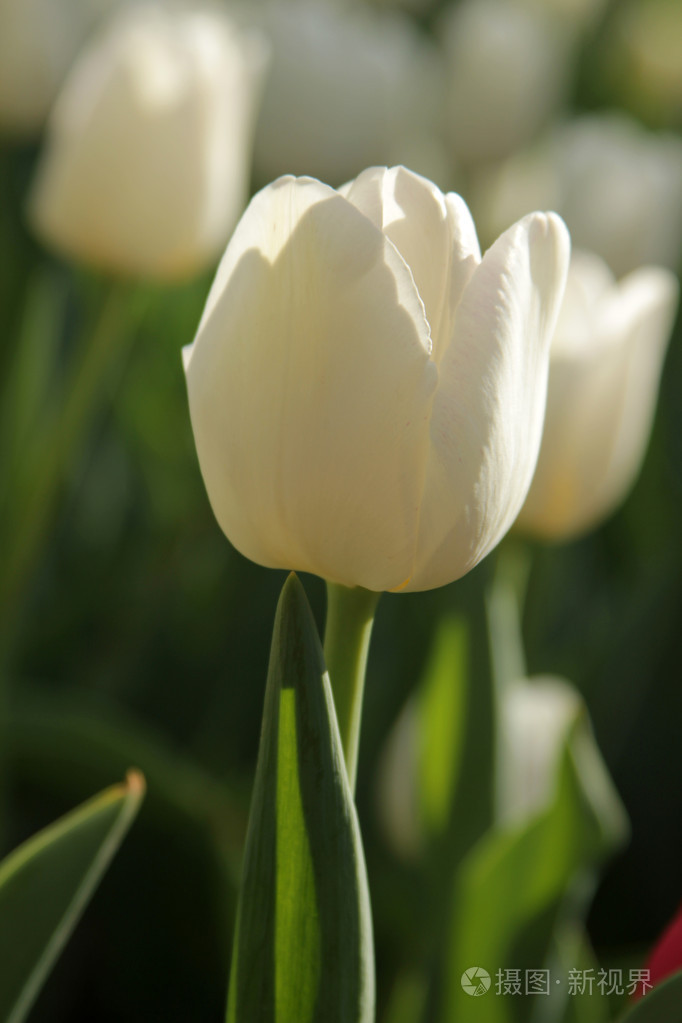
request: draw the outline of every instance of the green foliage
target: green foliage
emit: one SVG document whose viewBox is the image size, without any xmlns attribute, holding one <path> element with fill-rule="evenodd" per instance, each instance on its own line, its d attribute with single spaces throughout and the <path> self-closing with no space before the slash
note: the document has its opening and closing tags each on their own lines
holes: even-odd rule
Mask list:
<svg viewBox="0 0 682 1023">
<path fill-rule="evenodd" d="M 469 636 L 466 622 L 457 618 L 446 618 L 439 626 L 434 642 L 434 647 L 418 690 L 419 711 L 418 790 L 421 801 L 421 816 L 427 833 L 437 835 L 448 829 L 455 790 L 460 774 L 466 724 L 469 657 Z"/>
<path fill-rule="evenodd" d="M 682 1023 L 682 972 L 678 972 L 651 990 L 619 1019 L 619 1023 Z"/>
<path fill-rule="evenodd" d="M 374 1017 L 374 968 L 369 898 L 360 835 L 320 644 L 303 589 L 295 576 L 290 576 L 282 592 L 275 622 L 257 771 L 248 831 L 231 972 L 227 1017 L 228 1023 L 371 1023 Z"/>
<path fill-rule="evenodd" d="M 144 794 L 144 780 L 138 772 L 130 771 L 125 783 L 112 787 L 24 843 L 0 864 L 0 1017 L 7 1023 L 21 1023 L 26 1017 L 39 991 L 136 815 Z"/>
<path fill-rule="evenodd" d="M 593 871 L 624 837 L 626 826 L 621 804 L 602 765 L 594 762 L 593 750 L 586 723 L 579 719 L 569 734 L 563 752 L 555 795 L 549 807 L 518 825 L 492 829 L 468 855 L 455 879 L 452 923 L 447 956 L 447 980 L 441 1021 L 476 1019 L 471 998 L 461 990 L 460 978 L 466 969 L 480 965 L 492 975 L 502 968 L 529 969 L 545 967 L 550 953 L 554 932 L 567 908 L 567 897 L 586 873 Z M 514 997 L 490 996 L 486 1002 L 486 1023 L 506 1023 L 515 1019 Z"/>
</svg>

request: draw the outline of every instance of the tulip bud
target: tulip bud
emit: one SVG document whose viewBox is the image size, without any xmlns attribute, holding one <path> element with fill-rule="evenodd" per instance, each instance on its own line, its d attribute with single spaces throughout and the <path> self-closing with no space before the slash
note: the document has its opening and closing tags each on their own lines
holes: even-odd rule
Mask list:
<svg viewBox="0 0 682 1023">
<path fill-rule="evenodd" d="M 626 812 L 613 785 L 595 739 L 584 702 L 578 690 L 568 681 L 550 676 L 538 676 L 512 682 L 502 690 L 499 707 L 499 755 L 497 775 L 497 802 L 498 820 L 504 824 L 517 825 L 548 809 L 558 796 L 562 760 L 569 748 L 585 801 L 594 813 L 604 836 L 611 843 L 621 844 L 629 829 Z"/>
<path fill-rule="evenodd" d="M 532 475 L 542 427 L 549 345 L 564 287 L 570 241 L 562 221 L 553 214 L 533 214 L 513 226 L 482 257 L 469 211 L 460 198 L 401 168 L 371 168 L 338 192 L 314 179 L 283 177 L 254 196 L 221 261 L 193 347 L 185 355 L 191 417 L 201 468 L 213 509 L 224 532 L 241 552 L 260 564 L 312 572 L 334 582 L 373 590 L 426 589 L 449 583 L 471 569 L 505 534 L 522 503 Z"/>
<path fill-rule="evenodd" d="M 600 255 L 618 277 L 648 263 L 677 268 L 682 244 L 682 140 L 671 134 L 647 132 L 623 115 L 598 115 L 581 117 L 558 128 L 537 147 L 513 156 L 478 186 L 473 208 L 479 210 L 484 232 L 491 237 L 538 204 L 558 210 L 567 223 L 574 245 Z"/>
<path fill-rule="evenodd" d="M 642 268 L 616 283 L 605 264 L 595 256 L 575 254 L 572 260 L 566 292 L 551 350 L 549 385 L 543 439 L 535 475 L 517 523 L 521 530 L 549 539 L 566 539 L 593 528 L 623 500 L 639 472 L 651 429 L 661 369 L 677 304 L 678 282 L 672 273 L 662 268 Z"/>
<path fill-rule="evenodd" d="M 620 841 L 628 829 L 625 813 L 613 788 L 590 725 L 583 699 L 577 689 L 568 681 L 550 675 L 510 681 L 499 691 L 496 756 L 496 825 L 503 828 L 518 828 L 549 809 L 557 798 L 562 760 L 570 747 L 583 792 L 596 814 L 605 833 Z M 379 763 L 377 779 L 377 812 L 385 834 L 395 852 L 405 861 L 419 859 L 429 830 L 421 814 L 418 786 L 420 775 L 420 710 L 418 700 L 412 698 L 404 707 L 387 738 Z"/>
<path fill-rule="evenodd" d="M 75 67 L 54 109 L 46 151 L 32 192 L 31 213 L 36 230 L 49 244 L 73 257 L 121 273 L 163 279 L 187 277 L 218 257 L 242 209 L 247 195 L 250 141 L 265 53 L 260 39 L 241 34 L 226 16 L 213 9 L 176 8 L 150 4 L 128 9 L 92 44 Z"/>
<path fill-rule="evenodd" d="M 497 159 L 530 139 L 540 129 L 563 96 L 569 65 L 565 34 L 557 31 L 555 24 L 541 13 L 512 4 L 505 0 L 466 0 L 449 8 L 441 24 L 441 36 L 447 60 L 447 130 L 453 156 L 463 162 Z"/>
<path fill-rule="evenodd" d="M 292 0 L 288 3 L 266 5 L 258 22 L 271 40 L 273 55 L 256 134 L 254 161 L 257 178 L 266 182 L 284 173 L 309 174 L 338 186 L 371 164 L 404 159 L 405 146 L 414 152 L 421 143 L 432 149 L 439 134 L 440 66 L 435 47 L 417 33 L 409 19 L 395 12 L 337 8 L 312 0 Z"/>
<path fill-rule="evenodd" d="M 499 819 L 505 822 L 517 822 L 545 809 L 555 794 L 560 758 L 571 730 L 584 707 L 580 695 L 574 687 L 560 679 L 541 677 L 529 681 L 525 680 L 512 682 L 504 692 L 500 703 L 498 785 L 497 799 Z"/>
</svg>

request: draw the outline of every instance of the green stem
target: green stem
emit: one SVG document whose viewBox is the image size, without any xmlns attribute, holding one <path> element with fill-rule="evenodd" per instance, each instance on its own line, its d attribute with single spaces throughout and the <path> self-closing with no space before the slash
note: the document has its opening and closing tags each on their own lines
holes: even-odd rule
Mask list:
<svg viewBox="0 0 682 1023">
<path fill-rule="evenodd" d="M 509 682 L 525 677 L 527 672 L 522 630 L 522 616 L 528 577 L 530 569 L 530 550 L 524 542 L 506 538 L 496 552 L 495 569 L 491 587 L 486 602 L 491 656 L 494 678 L 498 691 L 503 690 Z"/>
<path fill-rule="evenodd" d="M 123 347 L 132 332 L 124 330 L 122 321 L 124 298 L 115 287 L 109 293 L 102 306 L 93 329 L 89 331 L 71 369 L 63 404 L 56 420 L 45 425 L 34 455 L 23 468 L 22 479 L 17 481 L 17 491 L 11 498 L 10 535 L 4 537 L 7 552 L 0 576 L 0 610 L 3 616 L 16 607 L 22 588 L 39 552 L 53 514 L 57 496 L 73 451 L 102 395 L 102 388 L 109 376 L 113 363 L 123 357 Z"/>
<path fill-rule="evenodd" d="M 355 787 L 362 706 L 367 659 L 375 611 L 380 594 L 358 587 L 351 588 L 327 582 L 327 614 L 324 645 L 324 654 L 333 693 L 338 724 L 344 751 L 348 776 L 352 793 Z"/>
</svg>

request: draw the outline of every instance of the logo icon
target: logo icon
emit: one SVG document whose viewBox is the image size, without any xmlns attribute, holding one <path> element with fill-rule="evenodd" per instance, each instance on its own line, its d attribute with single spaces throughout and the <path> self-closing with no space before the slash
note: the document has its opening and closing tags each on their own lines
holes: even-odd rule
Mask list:
<svg viewBox="0 0 682 1023">
<path fill-rule="evenodd" d="M 481 967 L 471 967 L 464 972 L 461 978 L 461 984 L 464 991 L 469 995 L 475 997 L 484 995 L 489 989 L 491 985 L 491 978 L 488 972 Z"/>
</svg>

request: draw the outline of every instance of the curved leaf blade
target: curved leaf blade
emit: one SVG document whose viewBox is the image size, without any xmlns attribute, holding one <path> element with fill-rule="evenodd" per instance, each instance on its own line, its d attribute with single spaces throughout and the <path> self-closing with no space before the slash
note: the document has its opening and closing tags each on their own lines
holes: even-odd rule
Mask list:
<svg viewBox="0 0 682 1023">
<path fill-rule="evenodd" d="M 110 788 L 35 835 L 10 854 L 0 865 L 0 1016 L 8 1023 L 22 1023 L 49 973 L 138 812 L 145 790 L 144 778 L 136 771 L 130 771 L 125 782 Z"/>
<path fill-rule="evenodd" d="M 621 1017 L 620 1023 L 682 1023 L 682 970 L 655 987 Z"/>
<path fill-rule="evenodd" d="M 372 1023 L 374 1015 L 373 944 L 367 880 L 358 822 L 348 781 L 329 681 L 315 624 L 301 584 L 293 574 L 284 586 L 276 615 L 255 784 L 249 823 L 233 953 L 227 1013 L 228 1023 Z"/>
</svg>

